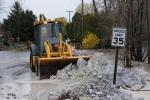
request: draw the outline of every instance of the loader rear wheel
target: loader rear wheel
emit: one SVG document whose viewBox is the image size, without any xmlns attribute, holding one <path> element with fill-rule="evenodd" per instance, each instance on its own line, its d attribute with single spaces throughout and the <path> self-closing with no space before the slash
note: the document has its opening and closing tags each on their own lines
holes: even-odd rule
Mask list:
<svg viewBox="0 0 150 100">
<path fill-rule="evenodd" d="M 35 70 L 37 77 L 38 75 L 38 61 L 36 56 L 35 63 Z"/>
<path fill-rule="evenodd" d="M 38 64 L 37 69 L 38 69 L 37 72 L 38 75 L 40 80 L 42 79 L 40 66 L 39 62 L 36 64 Z"/>
<path fill-rule="evenodd" d="M 38 73 L 37 71 L 40 81 L 42 78 L 41 77 L 40 66 L 38 66 Z"/>
<path fill-rule="evenodd" d="M 35 72 L 35 67 L 33 63 L 33 59 L 32 52 L 30 54 L 30 68 L 32 72 Z"/>
<path fill-rule="evenodd" d="M 41 81 L 41 77 L 40 66 L 40 58 L 38 56 L 36 59 L 36 74 L 39 78 Z"/>
<path fill-rule="evenodd" d="M 38 72 L 38 67 L 36 66 L 35 70 L 37 77 L 39 75 Z"/>
</svg>

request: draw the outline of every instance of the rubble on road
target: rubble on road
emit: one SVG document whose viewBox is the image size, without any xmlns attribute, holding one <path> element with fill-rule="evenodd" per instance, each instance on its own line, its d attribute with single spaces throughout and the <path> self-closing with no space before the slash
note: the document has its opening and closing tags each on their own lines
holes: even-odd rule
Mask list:
<svg viewBox="0 0 150 100">
<path fill-rule="evenodd" d="M 127 89 L 136 90 L 140 90 L 138 89 L 144 88 L 145 84 L 146 86 L 145 78 L 145 74 L 147 73 L 141 73 L 144 72 L 141 68 L 141 70 L 137 69 L 134 70 L 124 69 L 120 72 L 119 76 L 120 74 L 121 82 L 124 84 L 121 86 Z"/>
<path fill-rule="evenodd" d="M 64 98 L 70 100 L 85 100 L 80 98 L 88 98 L 90 100 L 133 100 L 133 99 L 132 95 L 125 93 L 121 92 L 118 88 L 122 87 L 135 90 L 140 89 L 146 84 L 145 79 L 145 75 L 144 71 L 140 70 L 141 71 L 135 69 L 133 70 L 124 68 L 119 65 L 118 67 L 117 78 L 117 82 L 114 86 L 113 82 L 114 62 L 114 60 L 109 58 L 110 57 L 106 56 L 102 53 L 97 53 L 92 56 L 92 57 L 88 62 L 83 59 L 80 58 L 77 63 L 77 65 L 73 65 L 71 64 L 67 66 L 63 69 L 58 71 L 56 75 L 55 76 L 51 76 L 50 79 L 58 79 L 65 80 L 66 82 L 66 87 L 63 88 L 63 90 L 57 93 L 50 93 L 49 98 L 52 98 L 49 100 L 55 100 L 55 99 L 60 100 L 64 100 L 61 98 Z"/>
<path fill-rule="evenodd" d="M 5 85 L 1 85 L 0 88 L 0 100 L 32 100 L 31 97 L 31 95 L 24 94 L 23 91 L 16 87 L 15 86 L 14 84 L 7 84 Z"/>
</svg>

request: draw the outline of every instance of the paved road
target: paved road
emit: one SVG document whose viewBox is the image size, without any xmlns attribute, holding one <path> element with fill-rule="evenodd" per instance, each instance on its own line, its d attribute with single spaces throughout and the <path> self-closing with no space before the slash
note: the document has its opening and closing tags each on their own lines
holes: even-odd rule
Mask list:
<svg viewBox="0 0 150 100">
<path fill-rule="evenodd" d="M 29 52 L 27 51 L 20 52 L 10 51 L 0 51 L 0 100 L 34 100 L 34 98 L 39 97 L 43 93 L 46 91 L 50 90 L 51 92 L 56 91 L 58 91 L 63 85 L 61 81 L 59 80 L 38 80 L 38 78 L 35 74 L 30 71 L 29 64 Z M 138 95 L 142 96 L 142 95 L 146 94 L 145 98 L 149 98 L 149 96 L 147 94 L 150 92 L 132 92 L 133 95 Z M 149 65 L 145 67 L 146 72 L 147 71 L 150 72 L 150 69 Z M 90 54 L 91 54 L 96 51 L 91 51 L 87 53 Z M 140 65 L 139 63 L 139 67 L 146 66 L 144 65 Z M 43 95 L 47 98 L 45 95 L 49 95 L 47 94 L 45 94 Z M 39 98 L 38 98 L 38 100 L 44 100 Z M 144 100 L 148 100 L 150 99 L 146 99 Z M 109 54 L 108 51 L 107 53 Z"/>
<path fill-rule="evenodd" d="M 21 52 L 9 51 L 0 51 L 0 100 L 34 100 L 32 99 L 38 96 L 36 95 L 39 95 L 44 91 L 48 90 L 50 88 L 51 90 L 56 91 L 55 90 L 57 86 L 56 82 L 57 83 L 62 83 L 57 80 L 52 81 L 48 80 L 38 80 L 38 78 L 35 74 L 30 71 L 29 64 L 29 52 L 25 51 Z"/>
</svg>

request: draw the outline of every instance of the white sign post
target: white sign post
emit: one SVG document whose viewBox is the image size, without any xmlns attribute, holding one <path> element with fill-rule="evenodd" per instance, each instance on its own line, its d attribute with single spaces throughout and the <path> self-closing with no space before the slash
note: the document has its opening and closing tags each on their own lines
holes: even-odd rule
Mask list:
<svg viewBox="0 0 150 100">
<path fill-rule="evenodd" d="M 117 65 L 118 59 L 119 47 L 124 47 L 125 45 L 126 30 L 125 28 L 124 28 L 113 28 L 113 31 L 111 45 L 115 47 L 116 47 L 116 54 L 115 61 L 114 74 L 113 84 L 116 84 L 116 80 L 117 70 Z"/>
<path fill-rule="evenodd" d="M 113 28 L 113 32 L 111 45 L 115 47 L 124 47 L 125 45 L 125 39 L 126 33 L 126 29 L 122 28 Z"/>
</svg>

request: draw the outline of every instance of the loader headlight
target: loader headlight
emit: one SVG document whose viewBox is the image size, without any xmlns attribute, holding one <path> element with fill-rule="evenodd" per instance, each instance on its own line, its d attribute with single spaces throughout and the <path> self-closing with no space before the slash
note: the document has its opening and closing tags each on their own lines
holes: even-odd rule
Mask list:
<svg viewBox="0 0 150 100">
<path fill-rule="evenodd" d="M 44 24 L 47 24 L 47 21 L 44 21 Z"/>
</svg>

